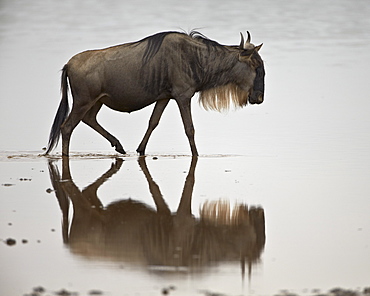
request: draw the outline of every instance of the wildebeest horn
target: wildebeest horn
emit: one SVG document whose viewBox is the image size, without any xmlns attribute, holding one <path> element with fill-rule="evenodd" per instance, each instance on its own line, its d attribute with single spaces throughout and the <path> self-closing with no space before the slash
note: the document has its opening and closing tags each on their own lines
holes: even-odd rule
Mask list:
<svg viewBox="0 0 370 296">
<path fill-rule="evenodd" d="M 248 30 L 247 33 L 247 43 L 250 43 L 251 41 L 251 36 Z"/>
<path fill-rule="evenodd" d="M 240 32 L 241 37 L 240 48 L 240 49 L 244 49 L 244 38 L 242 32 Z"/>
</svg>

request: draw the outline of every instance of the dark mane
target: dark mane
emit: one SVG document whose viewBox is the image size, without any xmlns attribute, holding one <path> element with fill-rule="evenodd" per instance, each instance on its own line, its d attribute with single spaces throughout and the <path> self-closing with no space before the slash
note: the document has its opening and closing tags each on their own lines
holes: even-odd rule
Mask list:
<svg viewBox="0 0 370 296">
<path fill-rule="evenodd" d="M 143 66 L 152 58 L 157 54 L 162 44 L 164 39 L 167 35 L 174 34 L 179 34 L 188 36 L 195 40 L 199 41 L 207 46 L 210 51 L 213 48 L 218 48 L 225 49 L 224 46 L 215 41 L 210 39 L 198 31 L 192 30 L 191 32 L 187 34 L 188 33 L 174 31 L 160 32 L 145 38 L 137 42 L 137 44 L 143 42 L 148 41 L 147 47 L 144 53 L 143 58 Z"/>
<path fill-rule="evenodd" d="M 198 31 L 192 30 L 188 35 L 194 39 L 199 41 L 203 43 L 208 47 L 210 48 L 214 47 L 221 48 L 219 47 L 224 48 L 224 45 L 222 45 L 219 43 L 215 41 L 210 39 L 203 34 Z"/>
</svg>

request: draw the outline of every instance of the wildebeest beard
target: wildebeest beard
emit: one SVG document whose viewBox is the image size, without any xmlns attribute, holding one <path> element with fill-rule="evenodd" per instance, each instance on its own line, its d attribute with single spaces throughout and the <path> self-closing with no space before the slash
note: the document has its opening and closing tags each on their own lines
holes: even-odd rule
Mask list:
<svg viewBox="0 0 370 296">
<path fill-rule="evenodd" d="M 226 85 L 220 86 L 199 92 L 199 103 L 203 106 L 205 110 L 212 110 L 219 111 L 228 110 L 233 104 L 236 108 L 246 106 L 248 102 L 249 93 L 240 88 L 235 84 L 231 83 Z"/>
<path fill-rule="evenodd" d="M 256 68 L 256 76 L 254 80 L 253 86 L 253 90 L 250 92 L 245 91 L 239 87 L 235 84 L 231 83 L 202 91 L 200 92 L 199 97 L 199 103 L 203 106 L 205 110 L 210 110 L 221 111 L 228 110 L 232 105 L 236 108 L 243 107 L 248 104 L 248 99 L 251 104 L 258 103 L 262 103 L 264 94 L 264 78 L 265 74 L 264 65 L 262 64 Z"/>
</svg>

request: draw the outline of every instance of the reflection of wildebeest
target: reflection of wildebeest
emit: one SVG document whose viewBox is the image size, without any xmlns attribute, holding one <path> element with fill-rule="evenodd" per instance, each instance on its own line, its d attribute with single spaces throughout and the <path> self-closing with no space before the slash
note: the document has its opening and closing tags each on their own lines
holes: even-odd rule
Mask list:
<svg viewBox="0 0 370 296">
<path fill-rule="evenodd" d="M 225 46 L 206 38 L 201 34 L 194 32 L 187 34 L 175 32 L 163 32 L 146 38 L 140 41 L 98 50 L 86 51 L 73 56 L 63 68 L 61 85 L 62 97 L 50 134 L 47 154 L 56 146 L 61 132 L 62 136 L 62 154 L 68 156 L 71 134 L 81 120 L 106 138 L 117 151 L 124 154 L 125 152 L 120 142 L 97 122 L 96 116 L 103 104 L 115 110 L 123 112 L 133 112 L 156 102 L 147 130 L 137 150 L 140 155 L 144 154 L 149 137 L 157 125 L 164 110 L 170 99 L 174 99 L 178 105 L 193 156 L 198 155 L 194 139 L 194 129 L 191 115 L 190 100 L 196 92 L 200 92 L 200 101 L 205 108 L 218 110 L 227 109 L 231 101 L 235 106 L 244 107 L 248 101 L 252 104 L 264 102 L 264 64 L 258 52 L 262 45 L 256 46 L 250 43 L 250 35 L 245 43 L 242 35 L 240 46 Z M 68 117 L 68 77 L 73 97 L 73 107 Z"/>
<path fill-rule="evenodd" d="M 56 166 L 53 162 L 49 163 L 50 176 L 63 214 L 63 233 L 64 241 L 69 247 L 72 252 L 91 259 L 99 259 L 128 262 L 152 266 L 179 267 L 191 268 L 206 266 L 216 262 L 225 261 L 241 261 L 244 274 L 245 262 L 251 268 L 252 264 L 258 261 L 265 244 L 265 235 L 264 212 L 262 208 L 249 208 L 242 204 L 235 206 L 232 215 L 227 202 L 207 202 L 201 209 L 199 219 L 194 218 L 191 212 L 191 203 L 193 188 L 195 180 L 194 175 L 197 158 L 193 157 L 177 211 L 172 214 L 163 198 L 158 186 L 153 180 L 146 165 L 145 158 L 141 157 L 138 162 L 148 182 L 149 188 L 156 206 L 155 210 L 140 202 L 131 199 L 118 201 L 110 204 L 104 209 L 97 195 L 98 188 L 109 178 L 119 170 L 124 161 L 117 159 L 110 169 L 97 180 L 81 191 L 73 182 L 69 171 L 68 158 L 63 159 L 63 183 L 60 177 Z M 73 205 L 73 217 L 70 227 L 68 223 L 68 209 L 69 199 Z"/>
</svg>

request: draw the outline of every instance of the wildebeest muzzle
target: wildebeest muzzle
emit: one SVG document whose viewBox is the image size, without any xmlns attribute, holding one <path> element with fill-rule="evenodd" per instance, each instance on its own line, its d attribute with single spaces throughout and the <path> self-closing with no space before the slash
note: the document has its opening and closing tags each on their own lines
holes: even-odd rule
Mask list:
<svg viewBox="0 0 370 296">
<path fill-rule="evenodd" d="M 249 97 L 249 103 L 254 104 L 261 104 L 264 100 L 264 86 L 265 88 L 264 82 L 265 72 L 263 64 L 262 65 L 256 68 L 256 76 L 254 80 L 253 90 L 250 96 Z"/>
</svg>

